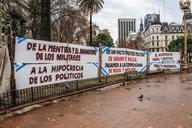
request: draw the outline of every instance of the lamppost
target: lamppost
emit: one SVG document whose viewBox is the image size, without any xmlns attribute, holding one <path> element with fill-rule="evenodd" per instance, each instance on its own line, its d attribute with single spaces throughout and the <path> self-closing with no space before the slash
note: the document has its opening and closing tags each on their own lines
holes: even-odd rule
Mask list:
<svg viewBox="0 0 192 128">
<path fill-rule="evenodd" d="M 184 21 L 184 32 L 185 30 L 184 35 L 184 59 L 183 70 L 186 71 L 188 70 L 188 60 L 187 45 L 188 32 L 187 27 L 187 20 L 191 19 L 191 12 L 190 8 L 191 2 L 190 0 L 180 0 L 179 5 L 180 3 L 180 8 L 184 13 L 183 19 Z"/>
</svg>

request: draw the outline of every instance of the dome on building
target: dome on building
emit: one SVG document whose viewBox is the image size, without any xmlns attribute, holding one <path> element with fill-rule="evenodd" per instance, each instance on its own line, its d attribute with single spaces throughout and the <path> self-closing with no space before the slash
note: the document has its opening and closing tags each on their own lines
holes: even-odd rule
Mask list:
<svg viewBox="0 0 192 128">
<path fill-rule="evenodd" d="M 160 19 L 160 15 L 158 14 L 152 14 L 151 17 L 151 22 L 152 26 L 154 24 L 161 24 Z"/>
<path fill-rule="evenodd" d="M 160 14 L 147 14 L 144 19 L 144 23 L 145 25 L 144 26 L 146 27 L 152 25 L 161 24 L 160 18 Z"/>
</svg>

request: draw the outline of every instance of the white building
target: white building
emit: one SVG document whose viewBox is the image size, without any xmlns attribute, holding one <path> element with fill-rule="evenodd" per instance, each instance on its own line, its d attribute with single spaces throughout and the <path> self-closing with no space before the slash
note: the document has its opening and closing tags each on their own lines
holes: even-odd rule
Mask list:
<svg viewBox="0 0 192 128">
<path fill-rule="evenodd" d="M 143 44 L 145 49 L 149 49 L 150 51 L 157 52 L 166 52 L 168 49 L 168 45 L 169 45 L 171 41 L 175 40 L 179 37 L 184 35 L 184 25 L 182 24 L 171 23 L 169 24 L 166 22 L 162 23 L 160 22 L 156 22 L 155 20 L 153 21 L 143 29 L 142 34 L 141 34 L 144 41 L 144 43 Z M 189 25 L 187 30 L 191 32 L 192 28 L 192 26 Z"/>
<path fill-rule="evenodd" d="M 131 41 L 137 40 L 136 39 L 138 35 L 138 33 L 134 32 L 130 32 L 130 33 L 127 38 L 126 40 L 129 44 Z"/>
</svg>

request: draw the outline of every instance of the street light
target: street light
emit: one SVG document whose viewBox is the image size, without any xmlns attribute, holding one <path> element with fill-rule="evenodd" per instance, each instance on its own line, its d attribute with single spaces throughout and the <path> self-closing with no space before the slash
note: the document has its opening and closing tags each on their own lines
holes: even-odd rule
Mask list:
<svg viewBox="0 0 192 128">
<path fill-rule="evenodd" d="M 180 0 L 179 5 L 180 5 L 180 9 L 184 12 L 184 18 L 183 16 L 184 24 L 184 32 L 185 30 L 184 35 L 184 61 L 183 68 L 186 72 L 188 69 L 188 61 L 187 46 L 187 40 L 188 36 L 187 25 L 187 20 L 191 18 L 191 12 L 190 8 L 191 2 L 190 0 Z"/>
</svg>

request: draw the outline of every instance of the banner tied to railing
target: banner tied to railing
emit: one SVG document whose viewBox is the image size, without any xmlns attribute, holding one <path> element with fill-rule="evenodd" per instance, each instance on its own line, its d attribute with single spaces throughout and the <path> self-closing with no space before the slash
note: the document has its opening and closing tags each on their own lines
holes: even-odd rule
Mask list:
<svg viewBox="0 0 192 128">
<path fill-rule="evenodd" d="M 35 40 L 23 38 L 16 38 L 15 63 L 15 68 L 16 86 L 18 90 L 33 87 L 61 83 L 71 81 L 82 80 L 86 79 L 97 78 L 98 74 L 99 62 L 99 48 L 72 44 L 53 42 Z M 101 75 L 106 76 L 118 74 L 122 74 L 126 72 L 145 72 L 149 66 L 150 71 L 157 71 L 161 69 L 180 69 L 180 62 L 179 64 L 180 57 L 180 53 L 150 53 L 150 61 L 147 65 L 147 53 L 144 51 L 134 50 L 123 48 L 116 48 L 102 47 L 102 62 Z"/>
<path fill-rule="evenodd" d="M 15 63 L 32 63 L 30 64 L 39 63 L 66 63 L 70 62 L 81 63 L 98 62 L 98 51 L 93 47 L 84 46 L 71 44 L 61 43 L 55 42 L 51 42 L 35 40 L 22 38 L 17 38 L 16 42 Z"/>
<path fill-rule="evenodd" d="M 151 53 L 150 56 L 150 71 L 167 70 L 165 69 L 178 70 L 180 69 L 180 53 L 174 52 L 153 52 L 155 53 Z"/>
<path fill-rule="evenodd" d="M 122 73 L 129 72 L 133 72 L 137 71 L 138 72 L 142 72 L 146 71 L 147 67 L 146 58 L 146 53 L 143 51 L 134 50 L 119 48 L 107 48 L 109 49 L 101 54 L 103 54 L 102 73 L 105 75 L 124 74 Z"/>
<path fill-rule="evenodd" d="M 15 67 L 16 69 L 16 79 L 17 89 L 22 89 L 32 87 L 40 86 L 45 85 L 56 84 L 69 81 L 81 80 L 86 79 L 93 78 L 97 77 L 97 68 L 92 64 L 74 64 L 70 63 L 70 64 L 28 64 L 23 64 L 19 65 L 18 63 Z"/>
</svg>

